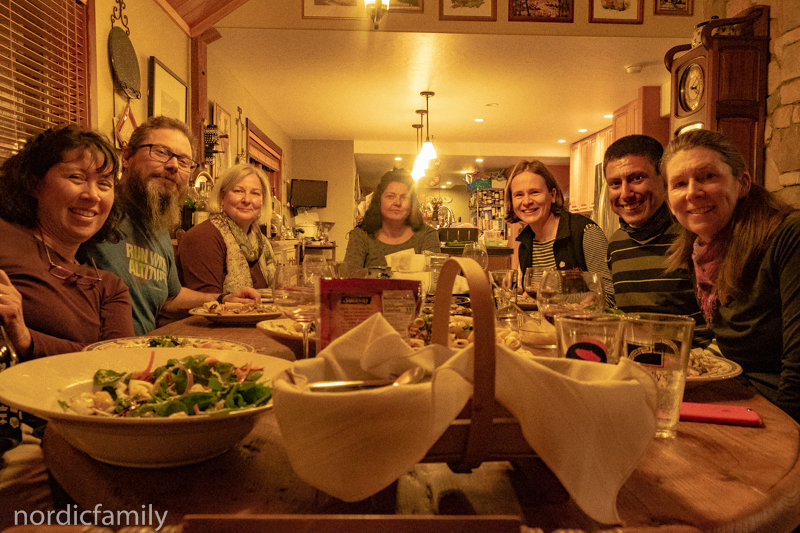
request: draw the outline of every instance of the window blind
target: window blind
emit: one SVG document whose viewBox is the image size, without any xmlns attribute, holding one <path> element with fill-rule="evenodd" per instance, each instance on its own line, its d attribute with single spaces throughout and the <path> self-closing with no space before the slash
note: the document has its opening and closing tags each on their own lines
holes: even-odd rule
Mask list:
<svg viewBox="0 0 800 533">
<path fill-rule="evenodd" d="M 30 138 L 52 126 L 69 123 L 89 125 L 87 68 L 88 62 L 88 7 L 80 0 L 0 0 L 0 162 L 14 154 Z"/>
</svg>

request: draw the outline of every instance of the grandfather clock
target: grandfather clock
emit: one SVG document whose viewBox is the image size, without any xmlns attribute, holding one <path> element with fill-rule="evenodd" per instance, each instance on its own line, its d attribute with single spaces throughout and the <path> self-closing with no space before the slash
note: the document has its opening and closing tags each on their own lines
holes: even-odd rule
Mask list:
<svg viewBox="0 0 800 533">
<path fill-rule="evenodd" d="M 753 178 L 757 183 L 764 184 L 764 130 L 766 115 L 767 81 L 767 64 L 769 60 L 769 6 L 753 6 L 735 17 L 726 19 L 713 19 L 703 26 L 698 39 L 693 39 L 693 44 L 679 45 L 669 50 L 665 57 L 665 65 L 671 73 L 671 96 L 670 139 L 689 129 L 706 129 L 723 133 L 735 143 L 744 157 Z"/>
</svg>

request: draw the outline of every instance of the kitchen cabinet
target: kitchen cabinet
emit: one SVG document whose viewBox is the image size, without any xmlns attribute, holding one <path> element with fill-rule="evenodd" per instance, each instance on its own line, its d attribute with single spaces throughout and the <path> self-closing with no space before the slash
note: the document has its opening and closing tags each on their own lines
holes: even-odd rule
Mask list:
<svg viewBox="0 0 800 533">
<path fill-rule="evenodd" d="M 613 141 L 613 126 L 610 126 L 571 145 L 570 162 L 570 175 L 569 208 L 571 212 L 583 214 L 589 216 L 594 206 L 598 165 L 602 165 L 603 157 L 606 149 Z"/>
<path fill-rule="evenodd" d="M 658 140 L 665 147 L 669 141 L 669 116 L 664 117 L 660 116 L 661 100 L 661 86 L 645 86 L 639 88 L 637 98 L 614 112 L 612 121 L 613 135 L 613 141 L 628 135 L 637 134 L 648 135 Z"/>
</svg>

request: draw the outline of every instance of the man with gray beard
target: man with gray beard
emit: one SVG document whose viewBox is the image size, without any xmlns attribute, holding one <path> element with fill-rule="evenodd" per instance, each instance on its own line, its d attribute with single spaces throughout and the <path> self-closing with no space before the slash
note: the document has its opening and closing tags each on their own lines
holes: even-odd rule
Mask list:
<svg viewBox="0 0 800 533">
<path fill-rule="evenodd" d="M 174 252 L 168 230 L 171 224 L 178 219 L 180 211 L 187 194 L 190 175 L 198 165 L 193 158 L 193 137 L 186 123 L 167 117 L 157 116 L 149 119 L 134 131 L 122 155 L 122 178 L 116 201 L 121 202 L 124 218 L 119 227 L 126 237 L 116 245 L 105 242 L 90 242 L 83 246 L 83 253 L 95 259 L 99 268 L 113 272 L 120 276 L 128 286 L 131 295 L 135 334 L 144 336 L 156 327 L 156 318 L 160 312 L 171 315 L 200 306 L 215 298 L 221 302 L 261 302 L 258 292 L 251 288 L 242 288 L 230 294 L 213 295 L 181 287 L 175 263 Z"/>
</svg>

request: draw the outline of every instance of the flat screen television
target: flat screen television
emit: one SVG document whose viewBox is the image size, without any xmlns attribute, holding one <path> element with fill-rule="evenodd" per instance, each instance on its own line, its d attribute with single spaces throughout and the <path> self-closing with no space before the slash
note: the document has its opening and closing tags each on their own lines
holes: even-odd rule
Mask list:
<svg viewBox="0 0 800 533">
<path fill-rule="evenodd" d="M 327 203 L 327 189 L 328 181 L 312 180 L 292 179 L 291 183 L 290 198 L 289 202 L 293 208 L 304 207 L 326 207 Z"/>
</svg>

